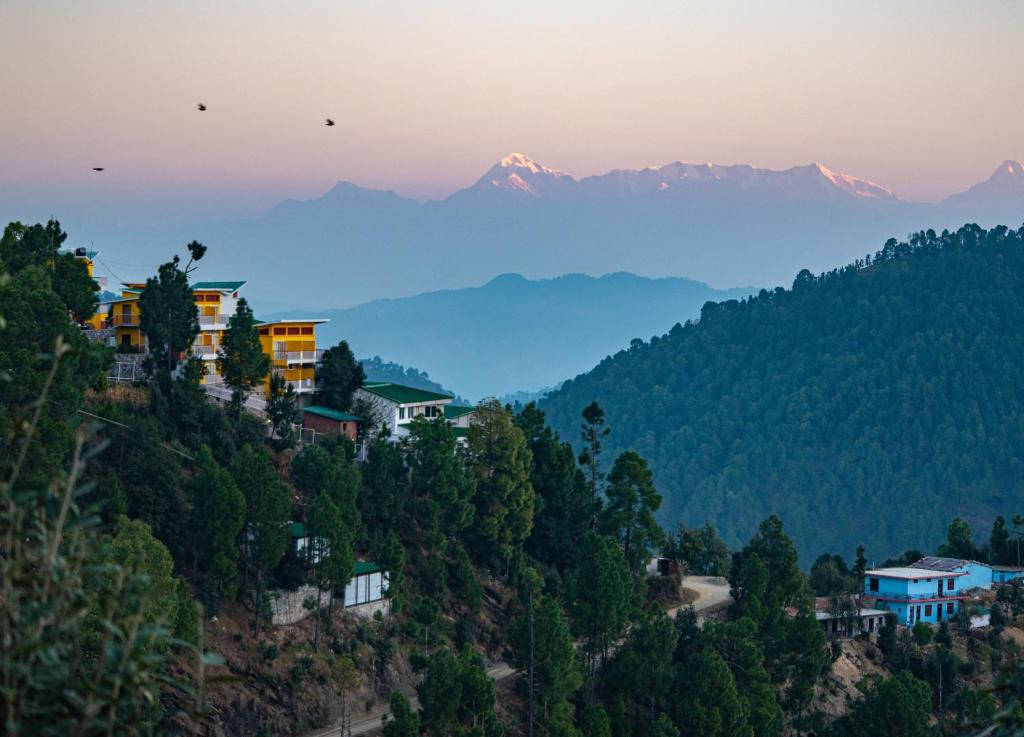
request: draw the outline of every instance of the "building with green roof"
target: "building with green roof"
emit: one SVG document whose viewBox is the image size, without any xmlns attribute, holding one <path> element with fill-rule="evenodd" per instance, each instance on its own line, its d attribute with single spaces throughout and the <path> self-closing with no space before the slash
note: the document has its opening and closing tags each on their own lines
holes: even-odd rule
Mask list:
<svg viewBox="0 0 1024 737">
<path fill-rule="evenodd" d="M 432 419 L 446 418 L 447 408 L 454 398 L 448 395 L 389 382 L 371 382 L 365 384 L 356 393 L 354 399 L 372 408 L 374 428 L 387 427 L 391 438 L 397 441 L 408 435 L 408 425 L 414 418 L 421 417 Z"/>
</svg>

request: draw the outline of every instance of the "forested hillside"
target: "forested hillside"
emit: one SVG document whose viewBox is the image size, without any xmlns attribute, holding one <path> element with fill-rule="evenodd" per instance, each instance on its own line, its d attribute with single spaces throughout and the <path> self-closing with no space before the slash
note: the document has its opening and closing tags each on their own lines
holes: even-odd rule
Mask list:
<svg viewBox="0 0 1024 737">
<path fill-rule="evenodd" d="M 580 407 L 596 399 L 605 411 L 611 432 L 606 445 L 615 453 L 631 448 L 649 459 L 664 502 L 658 519 L 664 524 L 712 522 L 731 546 L 745 540 L 767 514 L 782 515 L 805 560 L 823 550 L 848 551 L 862 541 L 875 561 L 906 547 L 934 548 L 952 514 L 965 516 L 976 529 L 989 527 L 996 514 L 1009 511 L 1024 489 L 1024 231 L 968 225 L 953 233 L 917 233 L 906 242 L 888 241 L 879 253 L 817 277 L 803 270 L 789 290 L 762 291 L 748 300 L 706 304 L 698 321 L 676 326 L 666 335 L 646 343 L 639 340 L 552 394 L 542 405 L 554 427 L 570 438 L 577 434 Z"/>
</svg>

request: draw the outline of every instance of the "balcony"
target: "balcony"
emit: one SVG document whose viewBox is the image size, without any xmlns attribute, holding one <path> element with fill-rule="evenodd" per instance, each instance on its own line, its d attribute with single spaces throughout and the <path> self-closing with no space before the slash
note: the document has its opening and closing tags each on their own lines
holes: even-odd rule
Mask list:
<svg viewBox="0 0 1024 737">
<path fill-rule="evenodd" d="M 206 360 L 211 360 L 217 358 L 217 346 L 207 345 L 197 345 L 193 347 L 193 354 L 198 357 L 202 358 Z"/>
<path fill-rule="evenodd" d="M 274 351 L 274 357 L 276 361 L 284 361 L 290 364 L 297 363 L 320 363 L 325 349 L 313 349 L 315 350 L 291 351 Z"/>
<path fill-rule="evenodd" d="M 200 328 L 209 330 L 214 329 L 226 329 L 228 320 L 227 316 L 218 314 L 216 315 L 199 315 L 199 322 Z"/>
<path fill-rule="evenodd" d="M 940 595 L 937 590 L 926 593 L 917 593 L 911 594 L 899 592 L 866 591 L 864 596 L 887 601 L 916 602 L 923 601 L 949 601 L 966 599 L 966 596 L 957 590 L 944 591 Z"/>
<path fill-rule="evenodd" d="M 139 325 L 139 316 L 130 314 L 114 314 L 109 321 L 109 324 L 118 327 L 135 327 Z"/>
<path fill-rule="evenodd" d="M 285 382 L 292 387 L 297 394 L 306 394 L 316 392 L 316 384 L 315 379 L 301 379 L 299 380 L 290 380 Z"/>
</svg>

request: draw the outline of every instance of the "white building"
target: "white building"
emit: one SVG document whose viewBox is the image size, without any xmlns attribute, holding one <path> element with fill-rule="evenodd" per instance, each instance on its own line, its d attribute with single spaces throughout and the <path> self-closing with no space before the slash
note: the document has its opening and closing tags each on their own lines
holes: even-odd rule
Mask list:
<svg viewBox="0 0 1024 737">
<path fill-rule="evenodd" d="M 367 419 L 375 425 L 370 431 L 376 431 L 382 426 L 388 429 L 393 439 L 400 440 L 408 435 L 408 425 L 415 417 L 424 417 L 430 419 L 445 417 L 447 407 L 451 405 L 452 397 L 447 395 L 392 383 L 366 383 L 355 393 L 354 400 L 368 403 L 372 411 Z"/>
</svg>

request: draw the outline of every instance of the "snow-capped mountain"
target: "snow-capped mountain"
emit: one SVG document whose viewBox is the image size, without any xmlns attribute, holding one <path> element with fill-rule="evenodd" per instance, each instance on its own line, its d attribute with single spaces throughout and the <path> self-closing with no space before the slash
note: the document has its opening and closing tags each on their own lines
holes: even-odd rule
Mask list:
<svg viewBox="0 0 1024 737">
<path fill-rule="evenodd" d="M 773 193 L 787 198 L 816 197 L 823 195 L 851 196 L 864 199 L 899 201 L 900 197 L 881 185 L 847 174 L 834 172 L 819 163 L 782 170 L 774 170 L 742 165 L 693 164 L 678 161 L 660 166 L 653 166 L 638 170 L 614 170 L 606 174 L 588 177 L 579 181 L 583 190 L 594 197 L 632 197 L 650 195 L 692 194 L 699 190 L 726 192 L 730 190 L 749 192 Z"/>
<path fill-rule="evenodd" d="M 578 191 L 578 183 L 572 176 L 539 164 L 522 153 L 511 153 L 493 166 L 471 187 L 455 194 L 460 195 L 499 192 L 541 197 L 565 195 Z"/>
<path fill-rule="evenodd" d="M 1004 160 L 987 180 L 977 183 L 964 192 L 955 194 L 945 200 L 943 203 L 960 207 L 967 206 L 979 206 L 985 208 L 1015 206 L 1021 208 L 1016 223 L 1005 223 L 1009 225 L 1019 224 L 1024 218 L 1024 167 L 1020 162 L 1012 160 Z"/>
<path fill-rule="evenodd" d="M 511 193 L 539 198 L 577 196 L 597 198 L 632 198 L 648 196 L 664 199 L 678 195 L 693 195 L 703 192 L 720 196 L 732 191 L 763 194 L 790 199 L 851 196 L 855 198 L 894 201 L 901 199 L 882 185 L 847 174 L 835 172 L 818 163 L 781 170 L 774 170 L 742 165 L 691 164 L 679 161 L 637 170 L 618 170 L 577 180 L 570 175 L 542 165 L 522 153 L 511 153 L 493 166 L 472 186 L 454 194 L 451 198 L 462 198 L 470 195 Z"/>
<path fill-rule="evenodd" d="M 184 227 L 170 235 L 147 232 L 91 232 L 88 237 L 110 248 L 136 249 L 144 242 L 152 262 L 194 238 L 212 244 L 202 266 L 208 275 L 239 273 L 238 254 L 245 253 L 249 293 L 267 300 L 314 307 L 345 307 L 373 299 L 482 283 L 501 272 L 517 272 L 534 279 L 574 272 L 597 274 L 628 270 L 650 276 L 683 275 L 717 285 L 752 284 L 770 286 L 789 283 L 802 268 L 818 272 L 850 261 L 878 248 L 889 238 L 928 228 L 956 228 L 967 222 L 1018 227 L 1024 222 L 1024 172 L 1016 161 L 1005 161 L 989 179 L 939 204 L 907 202 L 882 185 L 816 163 L 775 170 L 743 165 L 727 166 L 678 162 L 638 169 L 618 170 L 579 179 L 516 153 L 502 158 L 472 185 L 444 199 L 422 203 L 395 193 L 339 182 L 318 199 L 282 202 L 258 219 Z M 677 318 L 666 314 L 666 328 Z"/>
</svg>

